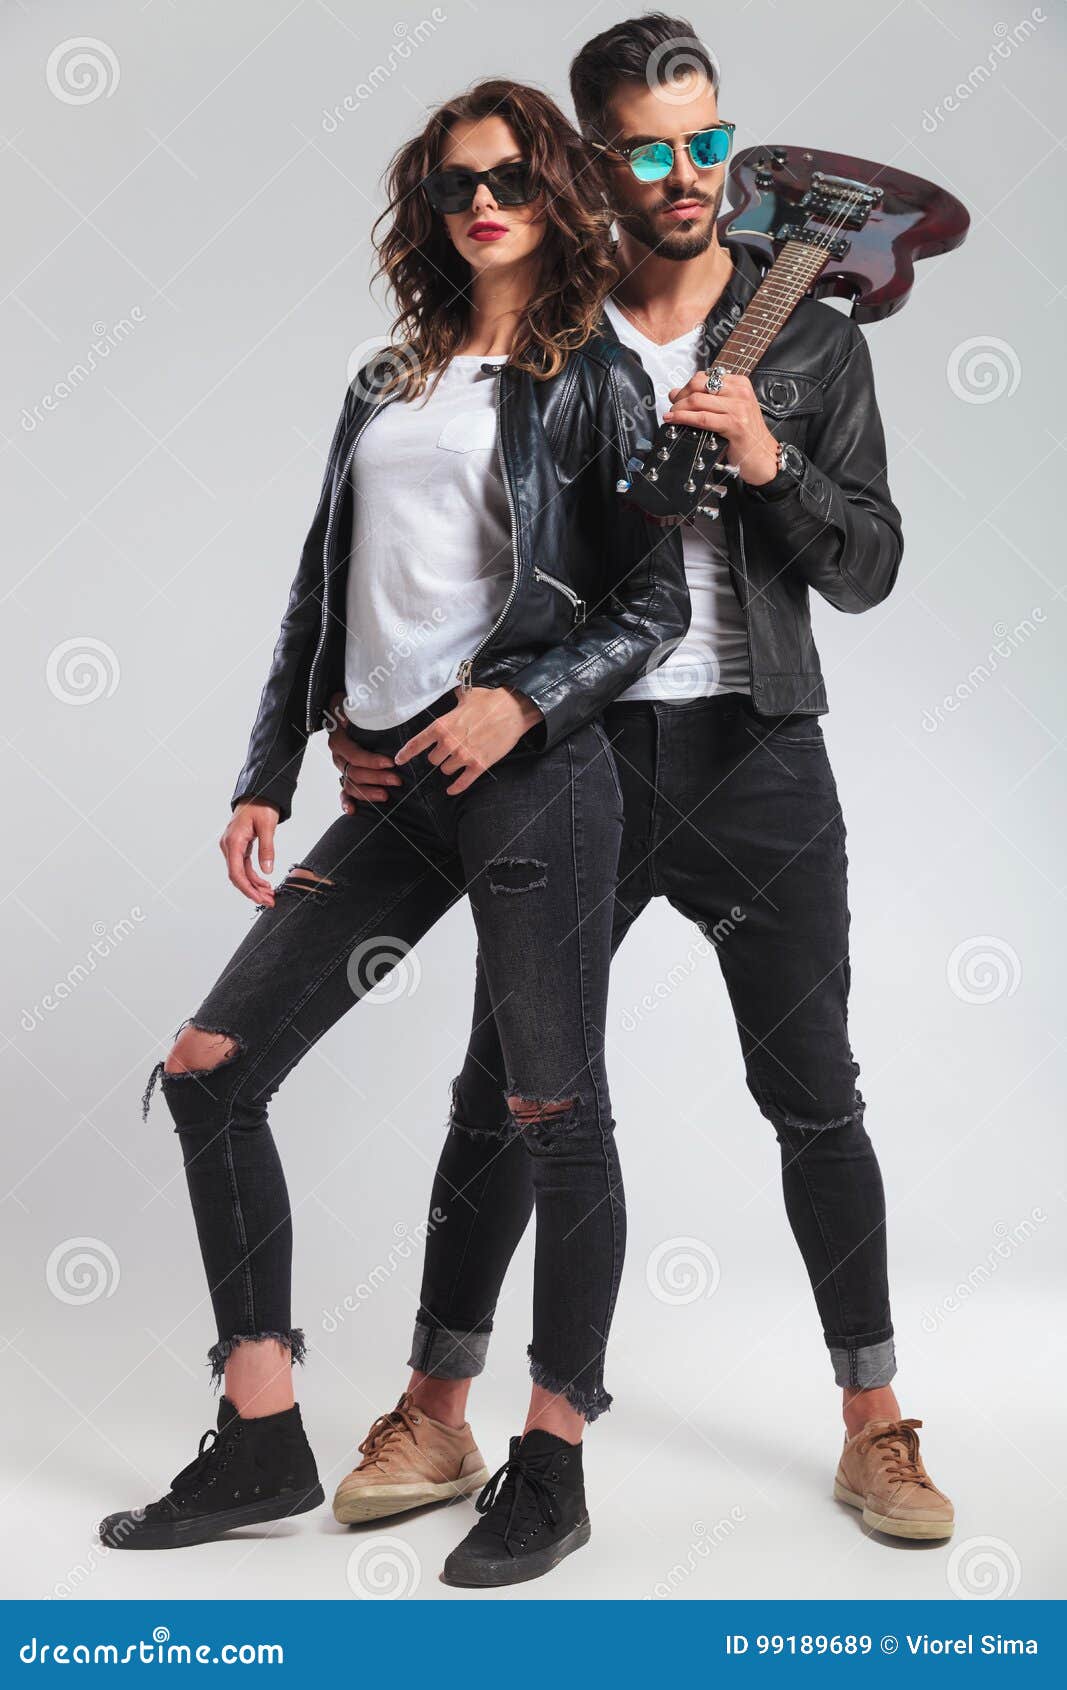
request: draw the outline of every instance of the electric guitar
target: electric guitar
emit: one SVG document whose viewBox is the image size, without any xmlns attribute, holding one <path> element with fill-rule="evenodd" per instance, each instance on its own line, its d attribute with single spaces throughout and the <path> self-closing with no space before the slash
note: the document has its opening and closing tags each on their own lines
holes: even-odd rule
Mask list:
<svg viewBox="0 0 1067 1690">
<path fill-rule="evenodd" d="M 731 165 L 726 186 L 733 208 L 719 220 L 718 234 L 746 247 L 766 273 L 708 370 L 708 390 L 716 391 L 725 373 L 751 374 L 798 303 L 806 296 L 838 295 L 852 298 L 851 315 L 860 323 L 879 320 L 903 308 L 914 284 L 914 260 L 951 251 L 964 241 L 970 214 L 956 197 L 917 176 L 843 154 L 786 146 L 761 146 L 741 151 Z M 726 443 L 713 433 L 678 425 L 660 426 L 648 450 L 630 462 L 618 491 L 649 514 L 661 518 L 716 517 L 733 470 L 725 463 Z"/>
</svg>

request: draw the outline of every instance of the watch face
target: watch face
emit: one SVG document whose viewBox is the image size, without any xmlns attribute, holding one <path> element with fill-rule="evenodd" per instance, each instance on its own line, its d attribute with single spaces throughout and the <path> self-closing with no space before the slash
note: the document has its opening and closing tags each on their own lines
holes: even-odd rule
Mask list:
<svg viewBox="0 0 1067 1690">
<path fill-rule="evenodd" d="M 786 444 L 782 446 L 781 459 L 782 469 L 797 479 L 801 479 L 803 475 L 803 460 L 797 448 L 791 444 Z"/>
</svg>

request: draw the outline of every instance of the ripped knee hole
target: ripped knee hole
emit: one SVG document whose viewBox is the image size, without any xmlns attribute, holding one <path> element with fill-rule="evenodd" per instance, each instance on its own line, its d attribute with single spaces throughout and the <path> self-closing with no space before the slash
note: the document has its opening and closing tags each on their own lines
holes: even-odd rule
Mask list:
<svg viewBox="0 0 1067 1690">
<path fill-rule="evenodd" d="M 557 1100 L 532 1100 L 517 1096 L 508 1096 L 507 1103 L 513 1120 L 520 1126 L 530 1123 L 548 1122 L 555 1118 L 573 1111 L 577 1106 L 577 1098 Z"/>
<path fill-rule="evenodd" d="M 163 1073 L 167 1075 L 184 1075 L 210 1072 L 234 1060 L 241 1053 L 237 1039 L 225 1034 L 206 1030 L 190 1025 L 179 1034 L 163 1065 Z"/>
<path fill-rule="evenodd" d="M 293 866 L 279 888 L 279 892 L 294 892 L 301 896 L 313 898 L 324 895 L 335 886 L 333 880 L 319 875 L 314 871 L 302 866 Z"/>
</svg>

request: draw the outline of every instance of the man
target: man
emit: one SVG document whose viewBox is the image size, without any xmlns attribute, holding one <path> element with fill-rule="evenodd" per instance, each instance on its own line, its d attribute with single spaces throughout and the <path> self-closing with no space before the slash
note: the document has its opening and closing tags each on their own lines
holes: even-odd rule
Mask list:
<svg viewBox="0 0 1067 1690">
<path fill-rule="evenodd" d="M 903 1420 L 891 1383 L 896 1371 L 886 1269 L 884 1194 L 847 1034 L 848 920 L 844 823 L 818 720 L 827 703 L 808 612 L 811 588 L 841 611 L 859 612 L 883 601 L 894 585 L 901 555 L 901 524 L 887 487 L 884 443 L 865 340 L 850 319 L 806 299 L 777 335 L 752 380 L 731 374 L 711 393 L 705 373 L 760 279 L 752 260 L 716 237 L 730 131 L 719 124 L 717 67 L 686 21 L 653 14 L 614 26 L 585 45 L 570 68 L 573 99 L 618 224 L 619 281 L 606 312 L 612 330 L 642 358 L 668 420 L 713 430 L 726 441 L 733 475 L 719 522 L 700 516 L 683 533 L 693 614 L 690 632 L 659 670 L 636 683 L 605 715 L 624 791 L 626 823 L 615 912 L 616 946 L 653 897 L 662 896 L 715 939 L 740 1038 L 749 1088 L 780 1142 L 785 1206 L 813 1288 L 842 1402 L 846 1439 L 833 1490 L 875 1529 L 904 1538 L 951 1536 L 954 1508 L 924 1473 L 915 1420 Z M 366 1461 L 342 1483 L 334 1508 L 341 1519 L 385 1517 L 444 1494 L 475 1446 L 464 1416 L 470 1381 L 482 1368 L 501 1280 L 531 1210 L 530 1177 L 504 1103 L 507 1088 L 487 989 L 480 972 L 471 1045 L 460 1078 L 431 1203 L 447 1217 L 430 1231 L 409 1390 L 364 1446 Z M 532 1451 L 467 1541 L 521 1578 L 523 1549 L 508 1540 L 509 1512 L 535 1469 L 550 1537 L 554 1474 L 539 1470 Z M 340 728 L 329 741 L 350 802 L 387 802 L 394 780 L 386 759 L 363 753 Z"/>
</svg>

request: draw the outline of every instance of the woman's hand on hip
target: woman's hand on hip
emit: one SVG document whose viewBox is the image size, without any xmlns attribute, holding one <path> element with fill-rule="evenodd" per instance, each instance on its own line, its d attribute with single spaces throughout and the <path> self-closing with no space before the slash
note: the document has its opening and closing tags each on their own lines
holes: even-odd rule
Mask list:
<svg viewBox="0 0 1067 1690">
<path fill-rule="evenodd" d="M 226 861 L 229 880 L 244 895 L 260 906 L 274 907 L 274 893 L 270 880 L 264 877 L 272 872 L 274 865 L 274 836 L 279 817 L 279 811 L 272 805 L 253 801 L 238 805 L 219 842 Z M 259 867 L 262 873 L 257 873 L 252 860 L 253 847 L 258 844 Z"/>
<path fill-rule="evenodd" d="M 395 762 L 402 765 L 424 751 L 432 764 L 448 776 L 457 776 L 446 789 L 449 795 L 460 794 L 515 746 L 524 733 L 543 719 L 540 709 L 525 695 L 507 688 L 474 687 L 467 690 L 456 689 L 458 704 L 401 747 Z"/>
<path fill-rule="evenodd" d="M 402 786 L 401 777 L 395 773 L 392 758 L 366 749 L 351 738 L 344 706 L 344 695 L 337 692 L 330 701 L 327 723 L 330 727 L 328 745 L 334 765 L 341 777 L 341 807 L 346 814 L 354 814 L 357 799 L 379 803 L 388 800 L 388 788 Z"/>
</svg>

